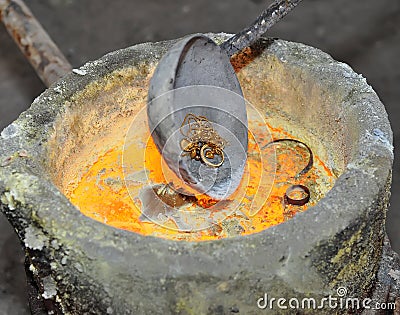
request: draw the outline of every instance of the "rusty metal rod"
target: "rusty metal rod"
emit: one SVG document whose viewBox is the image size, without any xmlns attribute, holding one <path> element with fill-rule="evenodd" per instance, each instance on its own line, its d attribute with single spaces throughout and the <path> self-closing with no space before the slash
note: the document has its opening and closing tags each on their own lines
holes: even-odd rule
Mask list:
<svg viewBox="0 0 400 315">
<path fill-rule="evenodd" d="M 63 54 L 56 45 L 22 0 L 0 0 L 0 20 L 3 22 L 9 33 L 25 56 L 29 61 L 44 84 L 48 87 L 53 83 L 57 81 L 71 71 L 72 67 Z"/>
<path fill-rule="evenodd" d="M 258 39 L 268 30 L 286 15 L 299 4 L 303 0 L 275 0 L 271 5 L 267 7 L 253 23 L 248 27 L 244 29 L 229 39 L 225 42 L 221 44 L 221 47 L 226 50 L 229 56 L 233 55 L 244 48 L 250 46 Z"/>
</svg>

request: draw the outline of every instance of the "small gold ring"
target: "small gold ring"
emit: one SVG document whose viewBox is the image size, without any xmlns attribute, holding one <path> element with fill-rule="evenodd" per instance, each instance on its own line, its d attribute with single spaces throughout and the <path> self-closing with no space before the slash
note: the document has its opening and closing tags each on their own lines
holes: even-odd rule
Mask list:
<svg viewBox="0 0 400 315">
<path fill-rule="evenodd" d="M 309 202 L 310 198 L 310 191 L 307 186 L 301 185 L 291 185 L 286 191 L 284 197 L 284 203 L 298 206 L 302 206 Z M 297 192 L 295 191 L 302 192 L 305 196 L 302 198 L 293 198 L 289 196 L 293 192 Z"/>
<path fill-rule="evenodd" d="M 212 150 L 212 148 L 207 144 L 206 144 L 201 147 L 200 154 L 202 161 L 209 166 L 216 168 L 221 166 L 224 162 L 224 154 L 222 150 L 218 148 L 216 150 L 215 154 L 221 156 L 221 160 L 219 163 L 215 164 L 211 162 L 207 159 L 205 155 L 205 151 L 208 149 Z"/>
</svg>

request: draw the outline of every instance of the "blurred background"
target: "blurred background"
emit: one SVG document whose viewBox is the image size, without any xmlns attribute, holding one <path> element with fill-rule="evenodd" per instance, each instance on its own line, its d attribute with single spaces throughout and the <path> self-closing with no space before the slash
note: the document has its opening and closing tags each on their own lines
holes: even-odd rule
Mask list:
<svg viewBox="0 0 400 315">
<path fill-rule="evenodd" d="M 190 33 L 222 32 L 235 33 L 252 22 L 271 1 L 261 0 L 128 0 L 25 0 L 27 4 L 73 66 L 78 67 L 87 61 L 97 59 L 108 52 L 146 41 L 156 41 L 177 38 Z M 400 149 L 400 23 L 400 0 L 304 0 L 297 8 L 268 32 L 267 36 L 305 43 L 326 51 L 336 59 L 347 63 L 357 72 L 363 74 L 374 88 L 386 106 L 395 136 L 395 148 Z M 45 88 L 7 33 L 4 26 L 0 23 L 0 130 L 16 119 Z M 23 265 L 23 253 L 14 232 L 4 217 L 0 213 L 0 314 L 21 315 L 28 314 L 26 286 Z M 394 167 L 391 205 L 388 214 L 387 229 L 394 249 L 400 253 L 400 160 L 396 158 Z"/>
</svg>

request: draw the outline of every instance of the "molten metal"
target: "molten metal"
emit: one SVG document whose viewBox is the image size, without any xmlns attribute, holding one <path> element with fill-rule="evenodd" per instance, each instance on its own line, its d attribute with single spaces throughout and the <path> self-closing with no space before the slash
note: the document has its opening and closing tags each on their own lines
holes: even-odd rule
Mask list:
<svg viewBox="0 0 400 315">
<path fill-rule="evenodd" d="M 281 142 L 269 147 L 265 142 L 265 149 L 271 151 L 268 156 L 274 157 L 275 149 L 277 166 L 274 184 L 270 187 L 259 187 L 261 173 L 268 176 L 274 171 L 274 161 L 259 161 L 259 147 L 255 142 L 253 134 L 249 134 L 248 159 L 241 186 L 228 200 L 220 201 L 214 200 L 205 195 L 183 196 L 179 193 L 179 187 L 174 187 L 165 178 L 162 157 L 147 130 L 142 130 L 139 139 L 128 150 L 133 160 L 139 160 L 145 155 L 145 168 L 139 163 L 129 170 L 130 175 L 124 179 L 124 170 L 121 162 L 123 154 L 123 139 L 116 142 L 113 148 L 98 158 L 77 183 L 66 192 L 71 202 L 77 206 L 83 214 L 109 225 L 145 235 L 151 235 L 174 240 L 202 241 L 255 233 L 280 223 L 316 204 L 333 185 L 336 178 L 318 157 L 314 156 L 314 165 L 306 175 L 297 177 L 310 158 L 308 150 L 294 142 Z M 309 202 L 300 206 L 285 202 L 285 196 L 293 185 L 301 185 L 310 189 Z M 253 216 L 250 210 L 252 201 L 258 189 L 262 191 L 263 203 L 258 212 Z M 269 127 L 275 139 L 291 137 L 283 129 Z M 292 192 L 290 195 L 292 199 L 304 198 L 300 194 Z M 262 129 L 252 126 L 254 135 Z M 188 222 L 194 218 L 192 213 L 196 213 L 195 222 Z M 140 145 L 141 141 L 147 144 L 144 146 Z M 162 214 L 159 207 L 164 207 Z"/>
</svg>

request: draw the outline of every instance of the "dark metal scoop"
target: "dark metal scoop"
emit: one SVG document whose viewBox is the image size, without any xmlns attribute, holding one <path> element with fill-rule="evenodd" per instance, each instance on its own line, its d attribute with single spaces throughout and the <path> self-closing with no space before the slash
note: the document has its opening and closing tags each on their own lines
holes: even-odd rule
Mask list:
<svg viewBox="0 0 400 315">
<path fill-rule="evenodd" d="M 247 143 L 247 117 L 245 105 L 240 85 L 226 53 L 222 48 L 205 36 L 200 34 L 187 37 L 173 46 L 161 60 L 152 78 L 149 92 L 148 119 L 153 138 L 169 167 L 189 186 L 216 199 L 221 199 L 231 194 L 237 187 L 240 181 L 246 161 Z M 206 158 L 204 151 L 214 149 L 214 154 L 209 154 Z"/>
<path fill-rule="evenodd" d="M 241 180 L 246 161 L 248 136 L 246 107 L 240 85 L 230 61 L 230 56 L 253 43 L 259 38 L 273 25 L 298 4 L 301 0 L 286 1 L 274 1 L 251 26 L 229 39 L 220 46 L 204 35 L 200 34 L 188 36 L 173 46 L 161 59 L 150 82 L 147 111 L 151 134 L 168 167 L 188 186 L 215 199 L 224 199 L 235 191 Z"/>
</svg>

